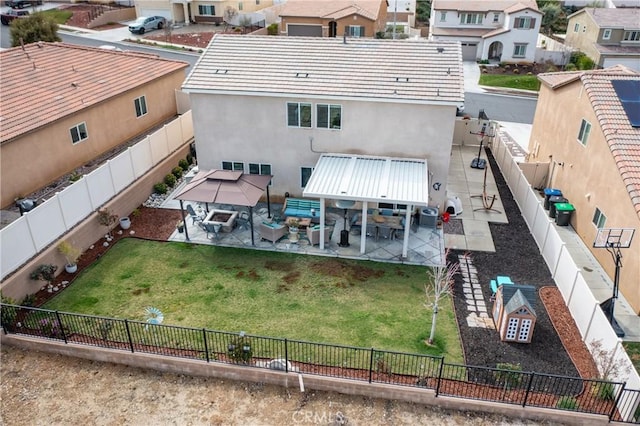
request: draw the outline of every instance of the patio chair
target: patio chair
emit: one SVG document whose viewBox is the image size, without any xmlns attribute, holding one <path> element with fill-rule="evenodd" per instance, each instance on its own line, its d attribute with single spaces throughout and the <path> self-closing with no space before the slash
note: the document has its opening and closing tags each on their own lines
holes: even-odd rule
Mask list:
<svg viewBox="0 0 640 426">
<path fill-rule="evenodd" d="M 261 222 L 258 227 L 258 232 L 261 238 L 261 239 L 268 240 L 274 243 L 278 241 L 280 238 L 284 237 L 287 232 L 288 228 L 284 225 L 275 223 Z"/>
<path fill-rule="evenodd" d="M 219 232 L 221 228 L 221 224 L 206 223 L 202 223 L 201 221 L 201 226 L 206 232 L 206 237 L 209 239 L 214 239 L 215 237 L 216 241 L 219 237 Z"/>
<path fill-rule="evenodd" d="M 382 238 L 391 240 L 393 236 L 393 228 L 383 225 L 378 225 L 378 232 L 376 240 L 377 239 Z"/>
<path fill-rule="evenodd" d="M 362 228 L 361 224 L 357 224 L 355 223 L 359 220 L 359 216 L 358 214 L 354 214 L 351 219 L 350 222 L 350 230 L 351 234 L 356 235 L 360 235 L 362 230 Z"/>
<path fill-rule="evenodd" d="M 372 236 L 377 242 L 378 236 L 378 226 L 375 224 L 367 224 L 366 229 L 366 235 L 368 236 Z"/>
<path fill-rule="evenodd" d="M 308 227 L 307 226 L 306 233 L 310 245 L 318 245 L 320 242 L 320 236 L 321 226 L 317 225 Z M 332 227 L 325 227 L 324 232 L 325 244 L 328 244 L 331 238 L 332 233 L 333 229 Z"/>
<path fill-rule="evenodd" d="M 186 209 L 188 213 L 192 220 L 192 225 L 196 223 L 196 222 L 200 222 L 200 224 L 203 220 L 203 217 L 199 216 L 195 211 L 191 204 L 187 204 Z"/>
<path fill-rule="evenodd" d="M 239 230 L 242 229 L 246 229 L 246 230 L 250 229 L 249 219 L 250 219 L 249 213 L 246 211 L 241 211 L 238 215 L 236 219 L 237 227 Z"/>
</svg>

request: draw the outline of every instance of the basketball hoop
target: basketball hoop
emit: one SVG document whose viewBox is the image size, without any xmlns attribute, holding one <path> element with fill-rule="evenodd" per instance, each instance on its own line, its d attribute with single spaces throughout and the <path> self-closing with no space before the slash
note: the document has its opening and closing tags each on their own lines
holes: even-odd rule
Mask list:
<svg viewBox="0 0 640 426">
<path fill-rule="evenodd" d="M 600 228 L 597 232 L 595 240 L 593 244 L 593 248 L 605 248 L 611 254 L 615 264 L 615 268 L 613 294 L 611 298 L 601 303 L 600 305 L 611 324 L 618 337 L 624 337 L 625 333 L 614 318 L 614 310 L 615 300 L 618 296 L 620 269 L 623 266 L 621 261 L 622 257 L 621 249 L 630 247 L 635 230 L 632 228 Z"/>
</svg>

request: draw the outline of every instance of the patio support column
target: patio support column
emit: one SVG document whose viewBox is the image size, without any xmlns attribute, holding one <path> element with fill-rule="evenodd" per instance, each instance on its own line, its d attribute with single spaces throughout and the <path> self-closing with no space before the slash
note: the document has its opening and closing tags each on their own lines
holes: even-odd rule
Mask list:
<svg viewBox="0 0 640 426">
<path fill-rule="evenodd" d="M 181 220 L 183 221 L 184 225 L 185 236 L 187 241 L 191 240 L 189 238 L 187 227 L 187 222 L 185 219 L 184 208 L 183 204 L 183 200 L 180 200 Z"/>
<path fill-rule="evenodd" d="M 267 204 L 268 214 L 268 218 L 271 218 L 271 214 L 270 197 L 269 186 L 266 187 L 267 199 Z"/>
<path fill-rule="evenodd" d="M 255 246 L 254 235 L 253 213 L 253 207 L 251 206 L 249 206 L 249 218 L 250 226 L 251 238 L 252 246 Z"/>
<path fill-rule="evenodd" d="M 367 225 L 367 219 L 368 201 L 364 200 L 362 204 L 361 223 L 361 244 L 360 253 L 365 254 L 366 247 Z"/>
<path fill-rule="evenodd" d="M 405 220 L 403 237 L 403 241 L 402 258 L 406 260 L 408 253 L 408 248 L 409 232 L 411 224 L 410 222 L 411 218 L 411 213 L 415 207 L 412 205 L 407 205 L 407 207 L 404 220 Z"/>
<path fill-rule="evenodd" d="M 320 237 L 319 242 L 320 242 L 319 246 L 321 250 L 323 250 L 325 246 L 325 231 L 324 233 L 325 227 L 325 198 L 320 198 Z"/>
</svg>

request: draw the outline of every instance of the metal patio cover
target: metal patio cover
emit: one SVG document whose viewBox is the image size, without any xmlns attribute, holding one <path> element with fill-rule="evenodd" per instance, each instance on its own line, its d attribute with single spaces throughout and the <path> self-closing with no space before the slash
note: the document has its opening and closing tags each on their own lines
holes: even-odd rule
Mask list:
<svg viewBox="0 0 640 426">
<path fill-rule="evenodd" d="M 265 191 L 273 175 L 266 175 L 246 174 L 240 171 L 222 170 L 214 169 L 207 171 L 199 171 L 189 183 L 174 198 L 180 200 L 254 207 L 258 202 Z"/>
</svg>

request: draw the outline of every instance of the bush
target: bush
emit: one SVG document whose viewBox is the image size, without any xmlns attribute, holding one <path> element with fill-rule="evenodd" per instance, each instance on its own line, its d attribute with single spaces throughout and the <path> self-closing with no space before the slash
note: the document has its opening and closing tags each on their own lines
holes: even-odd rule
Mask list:
<svg viewBox="0 0 640 426">
<path fill-rule="evenodd" d="M 167 190 L 167 186 L 165 183 L 161 182 L 160 183 L 156 183 L 154 186 L 154 192 L 157 194 L 166 194 Z"/>
<path fill-rule="evenodd" d="M 606 400 L 615 400 L 615 388 L 612 383 L 604 382 L 599 382 L 593 385 L 593 392 L 599 399 Z"/>
<path fill-rule="evenodd" d="M 165 176 L 163 181 L 168 187 L 172 187 L 175 185 L 176 181 L 176 177 L 172 174 L 169 174 Z"/>
<path fill-rule="evenodd" d="M 267 27 L 267 31 L 268 35 L 278 35 L 279 29 L 278 24 L 276 23 L 272 23 Z"/>
<path fill-rule="evenodd" d="M 569 410 L 573 410 L 577 409 L 578 405 L 576 398 L 569 396 L 562 396 L 558 401 L 556 405 L 557 408 Z"/>
<path fill-rule="evenodd" d="M 248 364 L 252 357 L 252 353 L 251 342 L 249 338 L 244 336 L 239 336 L 237 339 L 231 340 L 228 346 L 228 354 L 231 359 L 237 363 Z"/>
<path fill-rule="evenodd" d="M 184 171 L 187 171 L 189 168 L 189 164 L 186 159 L 181 159 L 178 164 L 180 168 Z"/>
<path fill-rule="evenodd" d="M 565 66 L 565 71 L 576 71 L 577 69 L 576 65 L 572 63 L 570 63 Z"/>
<path fill-rule="evenodd" d="M 181 177 L 182 177 L 183 171 L 184 170 L 180 167 L 175 167 L 172 169 L 172 173 L 175 177 L 177 179 Z"/>
<path fill-rule="evenodd" d="M 490 63 L 488 59 L 482 59 L 484 60 L 480 60 L 479 59 L 478 64 L 488 64 Z"/>
<path fill-rule="evenodd" d="M 193 156 L 189 153 L 188 155 L 187 153 L 186 160 L 189 165 L 192 164 L 193 164 Z"/>
</svg>

